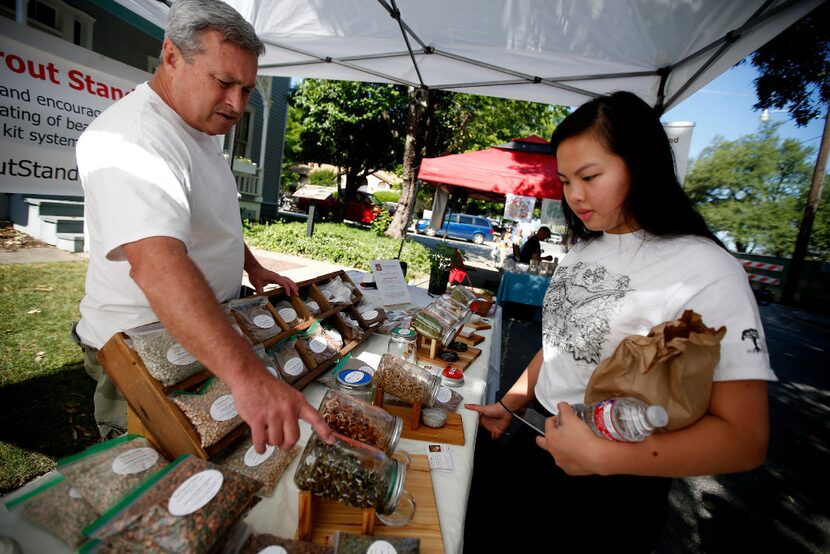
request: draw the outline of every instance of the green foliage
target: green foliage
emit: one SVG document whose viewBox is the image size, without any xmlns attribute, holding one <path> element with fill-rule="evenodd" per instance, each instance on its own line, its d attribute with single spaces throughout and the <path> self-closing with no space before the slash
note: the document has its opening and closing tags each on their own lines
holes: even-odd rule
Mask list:
<svg viewBox="0 0 830 554">
<path fill-rule="evenodd" d="M 756 109 L 773 108 L 782 109 L 786 107 L 798 125 L 803 126 L 819 116 L 830 101 L 830 27 L 827 23 L 830 19 L 830 3 L 825 2 L 789 28 L 758 49 L 751 57 L 751 61 L 761 74 L 755 81 L 757 98 Z"/>
<path fill-rule="evenodd" d="M 393 217 L 387 209 L 381 209 L 376 218 L 371 223 L 371 231 L 377 236 L 384 236 L 388 228 L 392 221 Z"/>
<path fill-rule="evenodd" d="M 335 171 L 327 169 L 319 169 L 311 172 L 309 175 L 309 183 L 313 185 L 322 186 L 335 186 L 337 183 L 337 174 Z"/>
<path fill-rule="evenodd" d="M 567 115 L 568 111 L 565 107 L 515 100 L 466 94 L 439 92 L 436 96 L 436 123 L 434 131 L 435 141 L 428 150 L 428 156 L 464 152 L 486 148 L 518 138 L 522 138 L 534 134 L 549 139 L 556 125 Z"/>
<path fill-rule="evenodd" d="M 830 259 L 830 202 L 825 194 L 819 205 L 816 214 L 812 232 L 809 250 L 813 258 L 826 262 Z M 827 191 L 830 186 L 830 177 L 826 176 L 824 182 L 823 190 Z"/>
<path fill-rule="evenodd" d="M 719 137 L 692 162 L 686 181 L 686 191 L 713 229 L 728 234 L 738 251 L 788 257 L 793 250 L 811 176 L 810 159 L 813 150 L 792 139 L 781 140 L 775 131 L 780 124 L 764 124 L 757 134 L 743 136 L 732 142 Z"/>
<path fill-rule="evenodd" d="M 385 84 L 305 79 L 292 97 L 293 106 L 297 109 L 302 129 L 299 139 L 303 161 L 328 163 L 345 168 L 349 192 L 356 190 L 359 178 L 366 175 L 369 170 L 392 169 L 402 158 L 406 108 L 406 93 L 401 87 Z"/>
<path fill-rule="evenodd" d="M 316 225 L 313 237 L 305 237 L 306 224 L 298 222 L 278 222 L 270 224 L 246 224 L 244 230 L 246 243 L 251 246 L 294 255 L 298 255 L 364 270 L 370 270 L 369 261 L 375 259 L 393 259 L 397 256 L 400 245 L 400 240 L 376 235 L 370 230 L 332 223 L 320 223 Z M 408 274 L 413 277 L 427 276 L 430 267 L 429 252 L 424 246 L 412 241 L 406 241 L 400 258 L 408 264 Z"/>
<path fill-rule="evenodd" d="M 397 203 L 399 201 L 401 194 L 401 190 L 391 190 L 387 191 L 378 191 L 374 193 L 375 198 L 382 202 L 393 202 Z"/>
<path fill-rule="evenodd" d="M 437 244 L 430 250 L 429 257 L 431 269 L 436 269 L 442 271 L 448 271 L 454 268 L 463 266 L 464 253 L 460 250 L 442 241 Z"/>
</svg>

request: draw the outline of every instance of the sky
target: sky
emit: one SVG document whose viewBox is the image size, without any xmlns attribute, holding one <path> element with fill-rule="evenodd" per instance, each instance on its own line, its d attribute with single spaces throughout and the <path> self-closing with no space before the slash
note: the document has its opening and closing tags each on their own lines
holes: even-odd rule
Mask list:
<svg viewBox="0 0 830 554">
<path fill-rule="evenodd" d="M 666 112 L 661 119 L 665 122 L 678 121 L 691 121 L 695 123 L 690 150 L 690 158 L 696 158 L 704 148 L 711 144 L 716 135 L 720 135 L 729 140 L 735 140 L 741 136 L 757 132 L 759 128 L 761 112 L 753 110 L 753 104 L 757 101 L 753 81 L 758 74 L 754 67 L 746 61 L 739 66 L 734 67 L 706 85 L 672 109 Z M 813 161 L 817 154 L 824 123 L 824 119 L 814 119 L 807 126 L 799 128 L 790 118 L 789 113 L 770 110 L 770 121 L 785 122 L 777 131 L 781 138 L 794 138 L 806 145 L 812 146 L 814 150 Z"/>
</svg>

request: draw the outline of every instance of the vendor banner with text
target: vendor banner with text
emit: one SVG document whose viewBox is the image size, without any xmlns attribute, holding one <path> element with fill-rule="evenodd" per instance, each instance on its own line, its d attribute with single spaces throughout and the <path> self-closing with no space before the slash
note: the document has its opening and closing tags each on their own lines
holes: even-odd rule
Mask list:
<svg viewBox="0 0 830 554">
<path fill-rule="evenodd" d="M 0 141 L 0 192 L 69 195 L 82 195 L 75 159 L 75 145 L 81 133 L 97 115 L 150 76 L 146 73 L 48 34 L 23 26 L 5 18 L 0 18 L 0 126 L 2 130 Z"/>
</svg>

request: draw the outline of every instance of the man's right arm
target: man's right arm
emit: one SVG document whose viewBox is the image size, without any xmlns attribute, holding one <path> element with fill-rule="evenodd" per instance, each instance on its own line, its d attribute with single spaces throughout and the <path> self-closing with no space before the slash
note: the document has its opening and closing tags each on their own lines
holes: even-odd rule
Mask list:
<svg viewBox="0 0 830 554">
<path fill-rule="evenodd" d="M 217 302 L 207 300 L 216 297 L 201 272 L 188 256 L 184 244 L 176 238 L 158 236 L 144 239 L 123 245 L 123 251 L 131 267 L 131 276 L 142 290 L 160 321 L 182 346 L 231 388 L 239 415 L 251 426 L 253 442 L 258 452 L 264 451 L 266 442 L 287 449 L 294 445 L 299 438 L 298 418 L 305 420 L 326 440 L 330 440 L 331 431 L 314 408 L 306 402 L 301 393 L 280 380 L 276 380 L 268 373 L 247 342 L 232 329 L 225 314 Z"/>
</svg>

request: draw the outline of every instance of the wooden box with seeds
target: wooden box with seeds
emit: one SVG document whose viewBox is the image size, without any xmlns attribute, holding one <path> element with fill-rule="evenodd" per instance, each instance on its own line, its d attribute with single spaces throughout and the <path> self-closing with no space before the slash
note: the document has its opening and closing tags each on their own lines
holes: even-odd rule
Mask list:
<svg viewBox="0 0 830 554">
<path fill-rule="evenodd" d="M 135 343 L 123 333 L 117 333 L 98 352 L 99 362 L 128 402 L 128 432 L 145 436 L 168 460 L 187 453 L 209 460 L 248 431 L 247 425 L 235 421 L 230 432 L 216 432 L 217 423 L 196 418 L 205 429 L 201 434 L 170 395 L 175 391 L 194 390 L 205 382 L 212 374 L 200 364 L 193 369 L 194 373 L 184 378 L 178 371 L 179 366 L 170 361 L 170 357 L 179 362 L 186 359 L 184 351 L 178 356 L 167 356 L 172 344 L 159 345 L 157 357 L 164 369 L 151 373 L 145 359 L 135 351 Z M 300 296 L 287 298 L 283 289 L 276 289 L 247 301 L 263 311 L 247 319 L 255 326 L 254 317 L 261 314 L 260 323 L 269 327 L 268 332 L 256 338 L 270 337 L 259 343 L 268 348 L 323 322 L 335 329 L 340 336 L 339 342 L 333 337 L 334 332 L 324 334 L 325 346 L 325 358 L 311 363 L 305 359 L 305 370 L 294 379 L 286 379 L 296 389 L 303 388 L 372 334 L 375 328 L 364 328 L 360 320 L 362 335 L 355 334 L 344 342 L 346 324 L 335 316 L 341 311 L 353 309 L 353 302 L 359 302 L 363 297 L 343 270 L 298 283 Z M 349 302 L 333 306 L 325 297 L 318 284 L 339 282 L 341 287 L 350 291 Z M 249 338 L 255 333 L 245 327 L 236 311 L 232 310 L 229 305 L 230 315 Z M 281 316 L 277 307 L 286 308 L 288 302 L 301 321 L 291 321 L 292 314 L 286 312 Z M 315 317 L 308 306 L 313 301 L 321 312 Z M 280 368 L 282 377 L 286 378 L 284 365 Z M 269 317 L 275 322 L 273 327 L 265 319 Z M 184 395 L 178 394 L 181 404 Z"/>
</svg>

